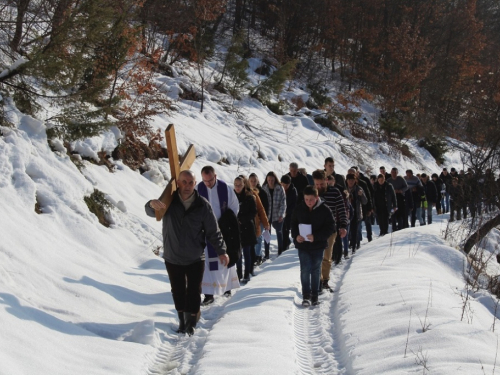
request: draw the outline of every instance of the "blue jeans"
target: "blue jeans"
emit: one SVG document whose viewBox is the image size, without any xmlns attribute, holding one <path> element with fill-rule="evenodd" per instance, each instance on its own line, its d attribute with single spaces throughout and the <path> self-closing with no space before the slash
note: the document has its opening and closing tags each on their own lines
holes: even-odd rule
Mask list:
<svg viewBox="0 0 500 375">
<path fill-rule="evenodd" d="M 302 296 L 313 295 L 318 295 L 320 287 L 321 265 L 323 258 L 324 249 L 314 250 L 300 250 L 299 248 L 298 252 L 300 264 L 300 268 L 302 291 Z"/>
<path fill-rule="evenodd" d="M 372 217 L 371 216 L 367 216 L 363 218 L 362 222 L 366 223 L 365 224 L 367 234 L 367 238 L 369 242 L 372 241 L 372 225 L 371 221 Z M 360 242 L 362 239 L 362 226 L 360 221 L 360 225 L 358 227 L 358 232 L 357 243 L 361 243 Z"/>
<path fill-rule="evenodd" d="M 351 227 L 349 222 L 346 229 L 347 231 L 346 237 L 342 238 L 342 243 L 344 252 L 344 256 L 347 256 L 348 254 L 349 245 L 350 231 Z"/>
<path fill-rule="evenodd" d="M 262 256 L 262 244 L 263 238 L 262 234 L 264 230 L 264 228 L 262 224 L 260 224 L 261 234 L 262 235 L 258 236 L 256 240 L 257 242 L 255 246 L 255 252 L 256 256 Z"/>
<path fill-rule="evenodd" d="M 276 231 L 276 235 L 278 244 L 278 255 L 279 253 L 280 255 L 283 250 L 283 232 L 282 234 L 283 221 L 279 222 L 280 221 L 273 221 L 270 230 L 270 234 L 273 227 Z M 270 245 L 269 243 L 265 243 L 265 257 L 269 259 L 269 251 Z"/>
<path fill-rule="evenodd" d="M 427 217 L 427 222 L 428 224 L 432 224 L 432 216 L 433 202 L 428 202 L 428 204 L 427 208 L 422 208 L 421 219 L 422 219 L 421 224 L 421 225 L 425 225 L 426 223 L 426 215 Z M 426 214 L 427 212 L 427 216 Z"/>
<path fill-rule="evenodd" d="M 448 212 L 449 212 L 450 206 L 450 196 L 448 192 L 447 191 L 443 197 L 442 197 L 441 201 L 441 205 L 443 212 L 443 213 Z"/>
</svg>

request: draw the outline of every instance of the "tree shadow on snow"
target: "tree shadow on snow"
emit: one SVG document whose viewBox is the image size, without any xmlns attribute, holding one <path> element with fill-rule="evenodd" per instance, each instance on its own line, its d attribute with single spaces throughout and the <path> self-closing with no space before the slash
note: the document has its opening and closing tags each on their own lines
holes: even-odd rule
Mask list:
<svg viewBox="0 0 500 375">
<path fill-rule="evenodd" d="M 163 274 L 158 273 L 154 274 L 145 274 L 129 272 L 124 272 L 125 275 L 133 276 L 137 276 L 146 277 L 162 282 L 169 282 L 169 279 L 167 274 L 165 270 L 165 273 Z"/>
<path fill-rule="evenodd" d="M 70 335 L 85 336 L 94 336 L 96 335 L 83 328 L 70 322 L 65 321 L 53 316 L 48 313 L 33 307 L 23 306 L 15 296 L 7 293 L 0 293 L 0 304 L 7 305 L 6 311 L 10 313 L 14 316 L 20 319 L 36 322 L 45 327 L 55 331 Z"/>
<path fill-rule="evenodd" d="M 84 275 L 80 280 L 74 280 L 66 277 L 62 279 L 69 283 L 81 284 L 93 287 L 106 293 L 120 302 L 124 302 L 131 303 L 135 305 L 144 306 L 158 304 L 173 303 L 171 294 L 166 291 L 161 293 L 151 294 L 141 293 L 118 285 L 106 284 L 95 280 Z"/>
<path fill-rule="evenodd" d="M 166 270 L 165 268 L 165 264 L 163 258 L 157 257 L 154 258 L 146 261 L 140 265 L 139 264 L 138 269 L 145 269 Z"/>
</svg>

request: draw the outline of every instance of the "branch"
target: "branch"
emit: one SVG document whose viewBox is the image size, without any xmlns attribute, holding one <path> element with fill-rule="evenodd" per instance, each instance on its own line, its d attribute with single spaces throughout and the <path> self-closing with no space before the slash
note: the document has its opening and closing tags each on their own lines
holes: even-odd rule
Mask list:
<svg viewBox="0 0 500 375">
<path fill-rule="evenodd" d="M 0 84 L 4 84 L 18 89 L 40 97 L 48 98 L 53 99 L 60 99 L 78 95 L 79 94 L 71 94 L 56 96 L 52 96 L 39 93 L 36 92 L 26 88 L 27 87 L 22 87 L 17 85 L 6 82 L 2 82 L 0 78 Z"/>
<path fill-rule="evenodd" d="M 467 255 L 469 253 L 473 246 L 480 242 L 489 232 L 491 230 L 496 227 L 500 225 L 500 214 L 499 214 L 487 222 L 468 238 L 464 246 L 464 251 Z"/>
</svg>

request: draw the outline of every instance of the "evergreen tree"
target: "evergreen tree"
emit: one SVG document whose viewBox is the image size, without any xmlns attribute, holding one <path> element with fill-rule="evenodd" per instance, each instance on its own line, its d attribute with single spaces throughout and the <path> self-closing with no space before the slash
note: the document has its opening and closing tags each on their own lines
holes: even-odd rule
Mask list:
<svg viewBox="0 0 500 375">
<path fill-rule="evenodd" d="M 263 103 L 268 103 L 273 95 L 278 95 L 282 91 L 287 80 L 291 78 L 294 71 L 296 67 L 297 61 L 295 60 L 291 60 L 273 72 L 270 77 L 269 77 L 263 81 L 257 86 L 253 88 L 251 95 L 259 100 Z"/>
</svg>

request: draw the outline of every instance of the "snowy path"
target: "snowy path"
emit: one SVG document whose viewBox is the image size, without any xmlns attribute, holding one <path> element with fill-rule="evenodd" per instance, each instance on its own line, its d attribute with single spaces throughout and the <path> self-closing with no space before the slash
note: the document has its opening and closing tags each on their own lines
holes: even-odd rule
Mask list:
<svg viewBox="0 0 500 375">
<path fill-rule="evenodd" d="M 298 292 L 295 301 L 293 319 L 295 352 L 300 374 L 353 374 L 352 368 L 342 331 L 341 317 L 337 307 L 340 289 L 342 285 L 343 277 L 352 262 L 352 258 L 332 267 L 330 285 L 335 293 L 324 292 L 320 297 L 321 304 L 317 307 L 304 308 L 300 306 L 301 297 Z"/>
<path fill-rule="evenodd" d="M 333 340 L 328 331 L 329 329 L 326 317 L 321 306 L 317 307 L 304 308 L 296 305 L 294 308 L 293 320 L 294 332 L 294 341 L 297 361 L 301 374 L 335 374 L 338 366 L 334 356 L 332 344 Z M 323 301 L 324 306 L 328 305 L 328 301 Z"/>
<path fill-rule="evenodd" d="M 165 340 L 158 350 L 154 360 L 148 371 L 149 375 L 170 375 L 196 373 L 196 365 L 203 354 L 204 347 L 207 340 L 208 336 L 214 325 L 218 322 L 224 311 L 224 306 L 228 300 L 225 296 L 216 299 L 213 305 L 206 307 L 202 307 L 202 314 L 195 333 L 192 337 L 177 334 L 173 332 L 166 332 Z"/>
</svg>

